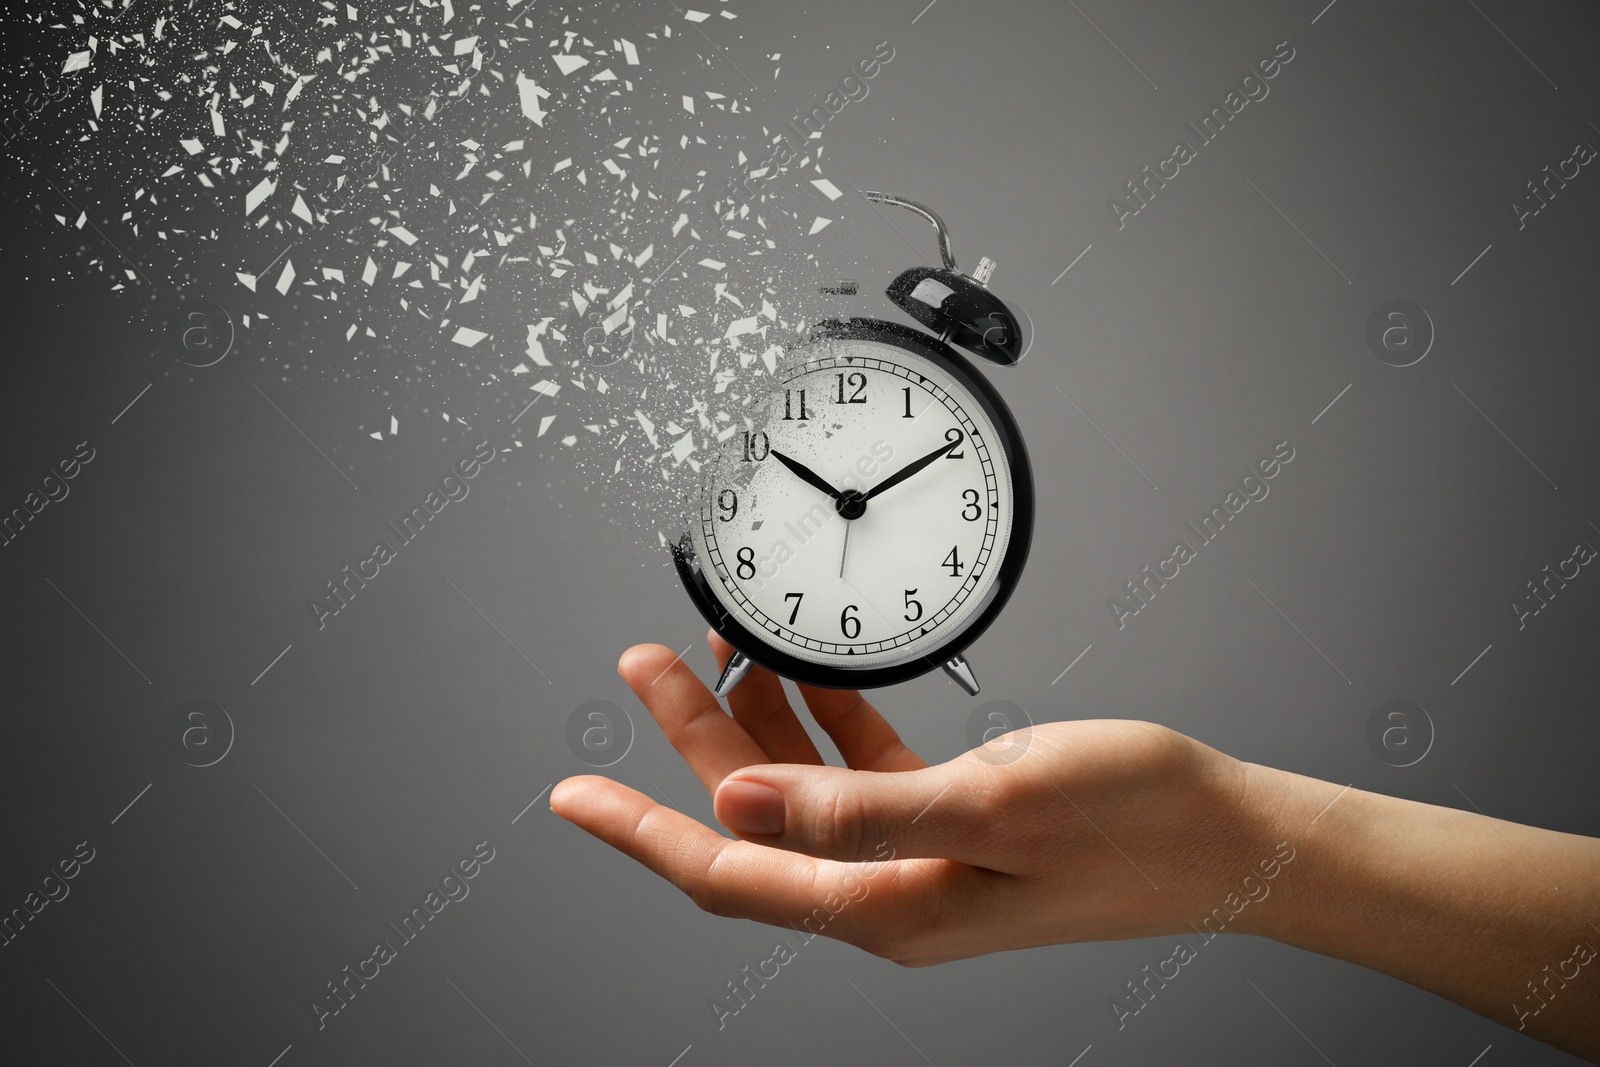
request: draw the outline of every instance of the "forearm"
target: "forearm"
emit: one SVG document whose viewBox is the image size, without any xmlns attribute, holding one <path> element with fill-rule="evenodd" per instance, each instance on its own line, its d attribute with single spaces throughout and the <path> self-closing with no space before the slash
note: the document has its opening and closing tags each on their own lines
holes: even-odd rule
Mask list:
<svg viewBox="0 0 1600 1067">
<path fill-rule="evenodd" d="M 1249 818 L 1263 839 L 1291 841 L 1297 859 L 1264 907 L 1247 910 L 1239 929 L 1372 968 L 1435 993 L 1493 1020 L 1600 1063 L 1600 841 L 1491 819 L 1474 811 L 1432 806 L 1350 789 L 1260 766 L 1247 765 Z"/>
</svg>

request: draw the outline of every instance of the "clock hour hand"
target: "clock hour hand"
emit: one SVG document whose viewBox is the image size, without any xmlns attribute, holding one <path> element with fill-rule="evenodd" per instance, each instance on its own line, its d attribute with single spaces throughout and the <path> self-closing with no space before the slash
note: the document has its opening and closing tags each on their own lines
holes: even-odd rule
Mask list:
<svg viewBox="0 0 1600 1067">
<path fill-rule="evenodd" d="M 814 471 L 776 449 L 771 449 L 770 454 L 807 483 L 820 490 L 836 500 L 840 499 L 842 494 Z"/>
<path fill-rule="evenodd" d="M 904 481 L 927 467 L 953 449 L 960 443 L 959 439 L 949 443 L 913 462 L 869 490 L 865 495 L 864 500 L 870 500 L 890 488 Z"/>
</svg>

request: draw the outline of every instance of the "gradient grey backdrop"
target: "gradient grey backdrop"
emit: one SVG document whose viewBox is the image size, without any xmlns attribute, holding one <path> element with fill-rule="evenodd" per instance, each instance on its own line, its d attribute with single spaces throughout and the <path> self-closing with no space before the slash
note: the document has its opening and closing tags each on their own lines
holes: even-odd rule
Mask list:
<svg viewBox="0 0 1600 1067">
<path fill-rule="evenodd" d="M 420 414 L 380 447 L 365 436 L 388 412 L 360 387 L 274 375 L 249 345 L 204 372 L 177 363 L 144 313 L 84 269 L 37 165 L 11 157 L 5 218 L 7 330 L 0 507 L 12 508 L 85 438 L 98 455 L 0 557 L 6 629 L 2 910 L 10 911 L 83 839 L 97 857 L 1 954 L 5 1060 L 71 1063 L 336 1063 L 597 1064 L 1022 1063 L 1459 1064 L 1574 1062 L 1504 1027 L 1380 975 L 1248 937 L 1215 942 L 1120 1033 L 1106 1002 L 1169 940 L 1053 947 L 914 971 L 818 940 L 719 1032 L 706 1001 L 773 945 L 772 930 L 703 915 L 667 884 L 530 802 L 583 765 L 566 744 L 568 714 L 589 699 L 614 700 L 639 728 L 631 752 L 609 773 L 710 822 L 708 799 L 613 672 L 618 653 L 639 640 L 670 644 L 709 677 L 703 632 L 661 554 L 604 520 L 557 450 L 538 445 L 498 461 L 323 632 L 304 603 L 482 436 L 438 420 L 450 398 L 410 397 Z M 1588 167 L 1520 231 L 1510 204 L 1579 141 L 1600 144 L 1595 11 L 1578 3 L 1045 3 L 752 3 L 702 26 L 732 60 L 783 51 L 783 75 L 749 102 L 771 124 L 816 101 L 876 40 L 891 40 L 897 57 L 826 130 L 828 175 L 925 200 L 949 220 L 964 267 L 994 256 L 996 290 L 1030 314 L 1038 339 L 1020 368 L 995 374 L 1033 449 L 1041 504 L 1034 557 L 1010 609 L 972 652 L 981 699 L 930 676 L 875 697 L 912 746 L 932 761 L 963 750 L 969 713 L 984 699 L 1013 700 L 1038 720 L 1124 716 L 1160 721 L 1239 757 L 1342 783 L 1577 833 L 1600 834 L 1596 698 L 1600 581 L 1587 570 L 1520 632 L 1509 604 L 1580 539 L 1597 540 L 1594 303 L 1600 180 Z M 1120 632 L 1106 604 L 1279 440 L 1297 450 L 1271 489 Z M 470 890 L 320 1032 L 310 1003 L 480 840 L 497 850 Z M 1119 232 L 1107 203 L 1284 39 L 1297 55 L 1222 135 Z M 919 254 L 859 207 L 836 242 L 838 274 L 863 280 L 856 312 L 891 315 L 881 288 Z M 1426 359 L 1402 370 L 1379 362 L 1363 337 L 1372 309 L 1397 297 L 1425 307 L 1438 335 Z M 215 767 L 185 766 L 164 738 L 171 710 L 195 697 L 226 707 L 238 738 Z M 1426 708 L 1437 736 L 1421 764 L 1393 769 L 1367 747 L 1368 715 L 1395 697 Z M 680 18 L 669 3 L 638 8 L 638 35 Z M 360 489 L 355 491 L 255 390 L 260 386 Z M 694 37 L 707 86 L 724 60 Z M 292 337 L 277 336 L 273 360 L 295 361 Z M 931 256 L 929 232 L 895 220 Z M 1508 854 L 1506 879 L 1532 874 Z"/>
</svg>

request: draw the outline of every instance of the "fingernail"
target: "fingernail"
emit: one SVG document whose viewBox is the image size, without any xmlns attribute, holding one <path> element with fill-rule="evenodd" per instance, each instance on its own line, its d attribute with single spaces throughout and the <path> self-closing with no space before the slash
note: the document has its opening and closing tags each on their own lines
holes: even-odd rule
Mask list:
<svg viewBox="0 0 1600 1067">
<path fill-rule="evenodd" d="M 768 835 L 782 833 L 785 824 L 786 804 L 783 794 L 776 789 L 762 783 L 736 780 L 724 783 L 717 793 L 716 806 L 720 820 L 730 829 L 738 833 Z"/>
</svg>

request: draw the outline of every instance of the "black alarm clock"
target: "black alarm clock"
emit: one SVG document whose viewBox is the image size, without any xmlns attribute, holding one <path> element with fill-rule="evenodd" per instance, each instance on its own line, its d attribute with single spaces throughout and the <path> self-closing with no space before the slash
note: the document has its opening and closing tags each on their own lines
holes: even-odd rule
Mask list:
<svg viewBox="0 0 1600 1067">
<path fill-rule="evenodd" d="M 735 651 L 714 688 L 719 697 L 729 692 L 756 663 L 797 682 L 833 688 L 868 688 L 894 684 L 940 667 L 970 695 L 980 688 L 963 653 L 999 615 L 1019 581 L 1031 544 L 1035 507 L 1031 466 L 1016 422 L 997 390 L 956 347 L 1007 367 L 1022 358 L 1024 337 L 1016 316 L 986 287 L 994 264 L 985 257 L 973 277 L 957 269 L 944 222 L 923 204 L 885 194 L 865 191 L 867 199 L 904 207 L 926 217 L 937 229 L 943 267 L 915 267 L 901 273 L 886 290 L 890 299 L 931 333 L 869 317 L 823 321 L 780 359 L 764 417 L 728 436 L 704 469 L 705 479 L 687 529 L 672 548 L 678 574 L 697 608 Z"/>
</svg>

